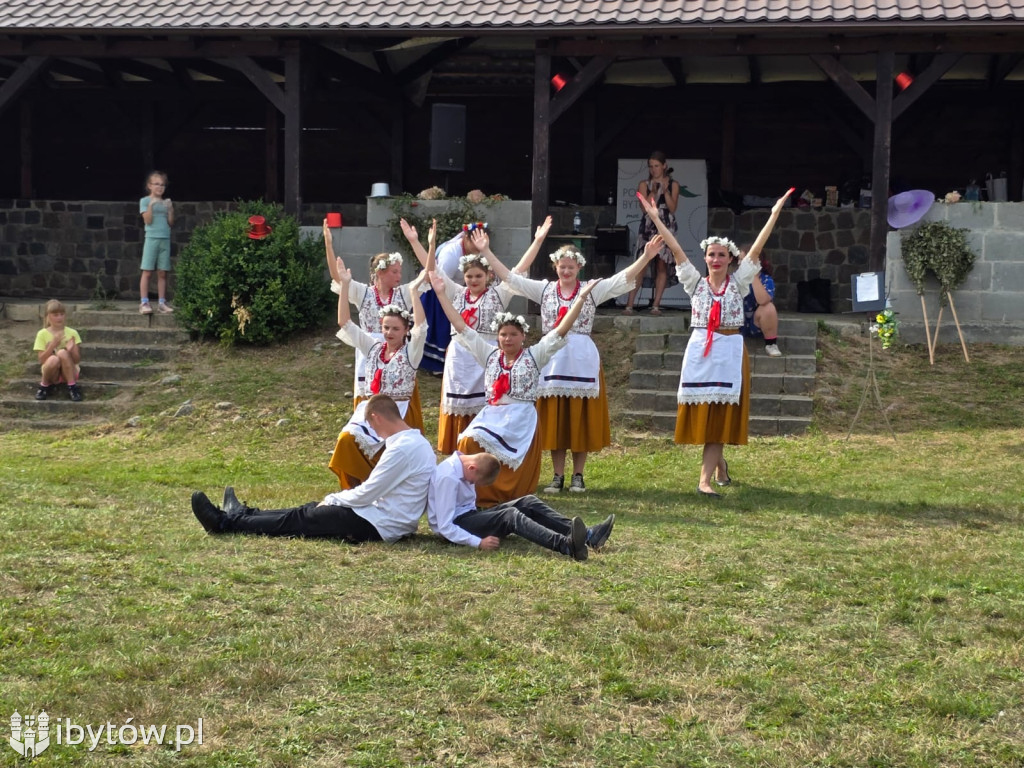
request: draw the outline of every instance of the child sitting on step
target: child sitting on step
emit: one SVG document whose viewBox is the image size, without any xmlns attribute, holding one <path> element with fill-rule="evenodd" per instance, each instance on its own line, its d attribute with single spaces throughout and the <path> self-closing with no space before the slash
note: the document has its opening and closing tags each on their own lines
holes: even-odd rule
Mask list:
<svg viewBox="0 0 1024 768">
<path fill-rule="evenodd" d="M 35 400 L 45 400 L 51 395 L 55 385 L 62 382 L 67 384 L 70 400 L 77 402 L 82 401 L 82 394 L 78 384 L 81 357 L 80 348 L 82 342 L 79 333 L 74 329 L 66 326 L 66 309 L 59 300 L 49 300 L 45 306 L 44 327 L 37 333 L 33 349 L 37 352 L 41 370 L 41 381 L 35 396 Z"/>
</svg>

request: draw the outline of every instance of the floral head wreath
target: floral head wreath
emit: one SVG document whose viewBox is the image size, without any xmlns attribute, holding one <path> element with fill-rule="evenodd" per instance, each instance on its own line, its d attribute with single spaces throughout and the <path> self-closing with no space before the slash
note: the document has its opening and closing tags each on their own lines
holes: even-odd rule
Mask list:
<svg viewBox="0 0 1024 768">
<path fill-rule="evenodd" d="M 378 316 L 382 319 L 386 316 L 390 315 L 394 316 L 398 316 L 404 319 L 409 325 L 413 325 L 413 316 L 410 312 L 395 304 L 389 304 L 382 307 L 378 311 Z"/>
<path fill-rule="evenodd" d="M 488 230 L 488 224 L 485 222 L 472 222 L 463 224 L 462 231 L 468 233 L 473 231 L 477 229 Z"/>
<path fill-rule="evenodd" d="M 392 252 L 392 253 L 382 256 L 375 267 L 375 271 L 384 271 L 394 264 L 403 265 L 403 256 L 398 252 Z"/>
<path fill-rule="evenodd" d="M 738 247 L 733 241 L 728 238 L 712 236 L 702 240 L 699 245 L 701 251 L 706 253 L 708 246 L 713 245 L 721 245 L 726 247 L 732 256 L 737 258 L 741 255 Z"/>
<path fill-rule="evenodd" d="M 557 264 L 560 259 L 566 258 L 570 258 L 575 260 L 582 269 L 586 264 L 586 260 L 582 254 L 576 248 L 571 245 L 565 245 L 550 254 L 550 259 L 553 264 Z"/>
<path fill-rule="evenodd" d="M 500 312 L 495 314 L 491 327 L 493 331 L 498 331 L 504 325 L 513 324 L 519 327 L 521 331 L 525 334 L 529 332 L 529 326 L 522 315 L 514 316 L 509 312 Z"/>
<path fill-rule="evenodd" d="M 459 267 L 460 271 L 465 272 L 469 267 L 478 265 L 486 272 L 489 268 L 489 264 L 486 258 L 479 254 L 465 254 L 459 258 Z"/>
</svg>

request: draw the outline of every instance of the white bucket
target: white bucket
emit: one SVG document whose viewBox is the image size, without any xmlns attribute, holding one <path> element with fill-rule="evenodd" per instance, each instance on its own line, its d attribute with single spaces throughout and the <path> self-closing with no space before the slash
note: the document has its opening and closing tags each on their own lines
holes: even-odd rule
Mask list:
<svg viewBox="0 0 1024 768">
<path fill-rule="evenodd" d="M 1006 202 L 1008 199 L 1008 181 L 1006 177 L 997 178 L 993 178 L 989 175 L 986 182 L 988 200 L 991 202 Z"/>
<path fill-rule="evenodd" d="M 386 197 L 390 197 L 389 184 L 387 183 L 373 183 L 370 195 L 371 198 Z"/>
</svg>

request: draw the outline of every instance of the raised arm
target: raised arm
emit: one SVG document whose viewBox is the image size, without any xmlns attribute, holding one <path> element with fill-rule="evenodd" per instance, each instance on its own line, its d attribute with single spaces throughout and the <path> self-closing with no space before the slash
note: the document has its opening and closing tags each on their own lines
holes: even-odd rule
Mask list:
<svg viewBox="0 0 1024 768">
<path fill-rule="evenodd" d="M 429 249 L 426 256 L 426 261 L 424 265 L 424 272 L 428 273 L 436 271 L 436 251 L 437 229 L 437 220 L 433 219 L 428 235 L 428 243 Z"/>
<path fill-rule="evenodd" d="M 657 207 L 644 196 L 638 192 L 637 197 L 642 207 L 656 227 L 659 234 L 672 253 L 677 264 L 683 263 L 687 258 L 681 246 L 676 239 L 674 235 L 661 220 Z"/>
<path fill-rule="evenodd" d="M 335 256 L 333 248 L 333 237 L 325 217 L 323 224 L 323 232 L 327 264 L 332 281 L 341 282 L 340 271 L 345 269 L 345 264 L 341 258 Z M 351 274 L 349 274 L 349 282 L 351 282 Z M 347 295 L 347 284 L 346 286 L 346 297 Z"/>
<path fill-rule="evenodd" d="M 489 246 L 489 237 L 485 230 L 477 229 L 471 233 L 470 238 L 480 254 L 487 259 L 490 268 L 498 278 L 506 282 L 511 271 L 494 255 Z"/>
<path fill-rule="evenodd" d="M 400 220 L 400 226 L 404 235 L 412 248 L 414 254 L 424 269 L 433 269 L 427 265 L 428 254 L 418 239 L 418 234 L 416 228 L 411 225 L 402 217 Z"/>
<path fill-rule="evenodd" d="M 512 271 L 522 274 L 527 274 L 541 247 L 552 225 L 552 216 L 547 216 L 542 224 L 538 226 L 535 233 L 535 237 L 531 244 Z"/>
<path fill-rule="evenodd" d="M 579 317 L 585 302 L 593 290 L 602 280 L 596 279 L 587 282 L 582 288 L 570 307 L 560 322 L 554 329 L 557 334 L 563 337 L 567 335 L 575 321 Z"/>
<path fill-rule="evenodd" d="M 770 216 L 747 253 L 745 257 L 755 262 L 759 261 L 760 253 L 769 237 L 787 200 L 795 190 L 795 187 L 791 187 L 775 204 L 771 210 Z"/>
<path fill-rule="evenodd" d="M 443 276 L 435 271 L 428 273 L 428 277 L 433 288 L 437 300 L 455 331 L 461 333 L 466 330 L 467 325 L 461 316 L 456 310 L 445 290 L 445 285 Z"/>
<path fill-rule="evenodd" d="M 652 259 L 657 255 L 664 244 L 664 241 L 661 235 L 655 235 L 652 239 L 647 242 L 642 255 L 626 268 L 623 272 L 630 285 L 634 285 L 637 278 L 647 266 Z"/>
<path fill-rule="evenodd" d="M 337 257 L 333 272 L 337 274 L 336 280 L 341 284 L 343 290 L 339 293 L 338 300 L 338 324 L 340 328 L 344 327 L 351 321 L 351 314 L 348 297 L 349 289 L 352 279 L 351 270 L 347 269 L 341 259 Z"/>
<path fill-rule="evenodd" d="M 422 327 L 426 320 L 425 313 L 421 298 L 420 288 L 426 280 L 428 273 L 426 270 L 422 270 L 415 280 L 410 285 L 410 290 L 413 314 L 414 327 Z"/>
</svg>

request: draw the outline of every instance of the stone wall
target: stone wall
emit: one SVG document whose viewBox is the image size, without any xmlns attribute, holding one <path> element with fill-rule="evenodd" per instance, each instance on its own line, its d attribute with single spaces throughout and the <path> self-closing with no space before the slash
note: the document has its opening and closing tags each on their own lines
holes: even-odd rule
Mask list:
<svg viewBox="0 0 1024 768">
<path fill-rule="evenodd" d="M 113 299 L 138 298 L 141 252 L 144 233 L 137 202 L 14 200 L 0 200 L 0 296 L 15 298 L 62 298 L 89 299 L 103 297 Z M 234 209 L 237 203 L 228 201 L 188 202 L 175 201 L 175 224 L 172 231 L 172 263 L 196 226 L 210 220 L 217 212 Z M 366 205 L 329 206 L 323 204 L 303 209 L 303 222 L 315 225 L 322 221 L 328 209 L 343 212 L 346 222 L 365 222 Z M 173 271 L 169 293 L 173 298 Z M 150 291 L 155 291 L 156 285 L 153 279 Z"/>
<path fill-rule="evenodd" d="M 950 205 L 935 203 L 921 222 L 944 221 L 955 227 L 968 229 L 967 242 L 978 258 L 964 285 L 953 293 L 953 302 L 961 328 L 967 341 L 1024 345 L 1024 203 L 976 203 L 962 202 Z M 914 227 L 898 232 L 890 232 L 887 241 L 887 266 L 886 279 L 890 301 L 898 315 L 901 336 L 909 343 L 924 343 L 925 337 L 921 299 L 906 273 L 901 256 L 902 236 L 912 233 Z M 939 312 L 938 283 L 930 273 L 926 280 L 924 300 L 930 326 L 934 328 Z M 951 311 L 947 306 L 943 313 L 939 336 L 940 343 L 958 343 L 958 337 Z"/>
<path fill-rule="evenodd" d="M 816 210 L 791 208 L 782 212 L 763 253 L 772 264 L 776 290 L 775 304 L 780 311 L 796 311 L 798 307 L 798 282 L 819 278 L 829 279 L 833 313 L 847 312 L 852 308 L 851 293 L 852 275 L 866 271 L 869 257 L 870 231 L 870 213 L 867 209 L 827 208 Z M 728 209 L 711 209 L 709 216 L 708 234 L 729 236 L 741 245 L 752 243 L 768 218 L 768 210 L 752 210 L 737 214 Z"/>
<path fill-rule="evenodd" d="M 101 293 L 115 299 L 137 298 L 143 232 L 136 202 L 0 200 L 0 296 L 19 298 L 91 298 Z M 798 281 L 821 277 L 831 281 L 833 312 L 849 311 L 851 275 L 865 271 L 868 256 L 869 212 L 855 209 L 825 209 L 817 211 L 784 210 L 765 252 L 776 269 L 777 305 L 781 310 L 796 311 Z M 369 205 L 317 205 L 304 208 L 301 219 L 312 235 L 328 210 L 342 211 L 346 225 L 336 240 L 339 249 L 357 258 L 351 265 L 358 271 L 367 254 L 392 248 L 380 218 L 390 216 L 389 201 L 368 200 Z M 528 201 L 509 201 L 489 210 L 495 252 L 519 256 L 532 239 Z M 739 243 L 752 241 L 768 215 L 766 209 L 737 213 L 716 207 L 709 212 L 709 232 L 734 237 Z M 235 203 L 222 201 L 189 203 L 176 200 L 172 258 L 187 242 L 193 228 L 220 211 L 233 209 Z M 585 233 L 614 223 L 614 209 L 608 206 L 580 207 Z M 569 232 L 573 208 L 553 208 L 554 232 Z"/>
</svg>

